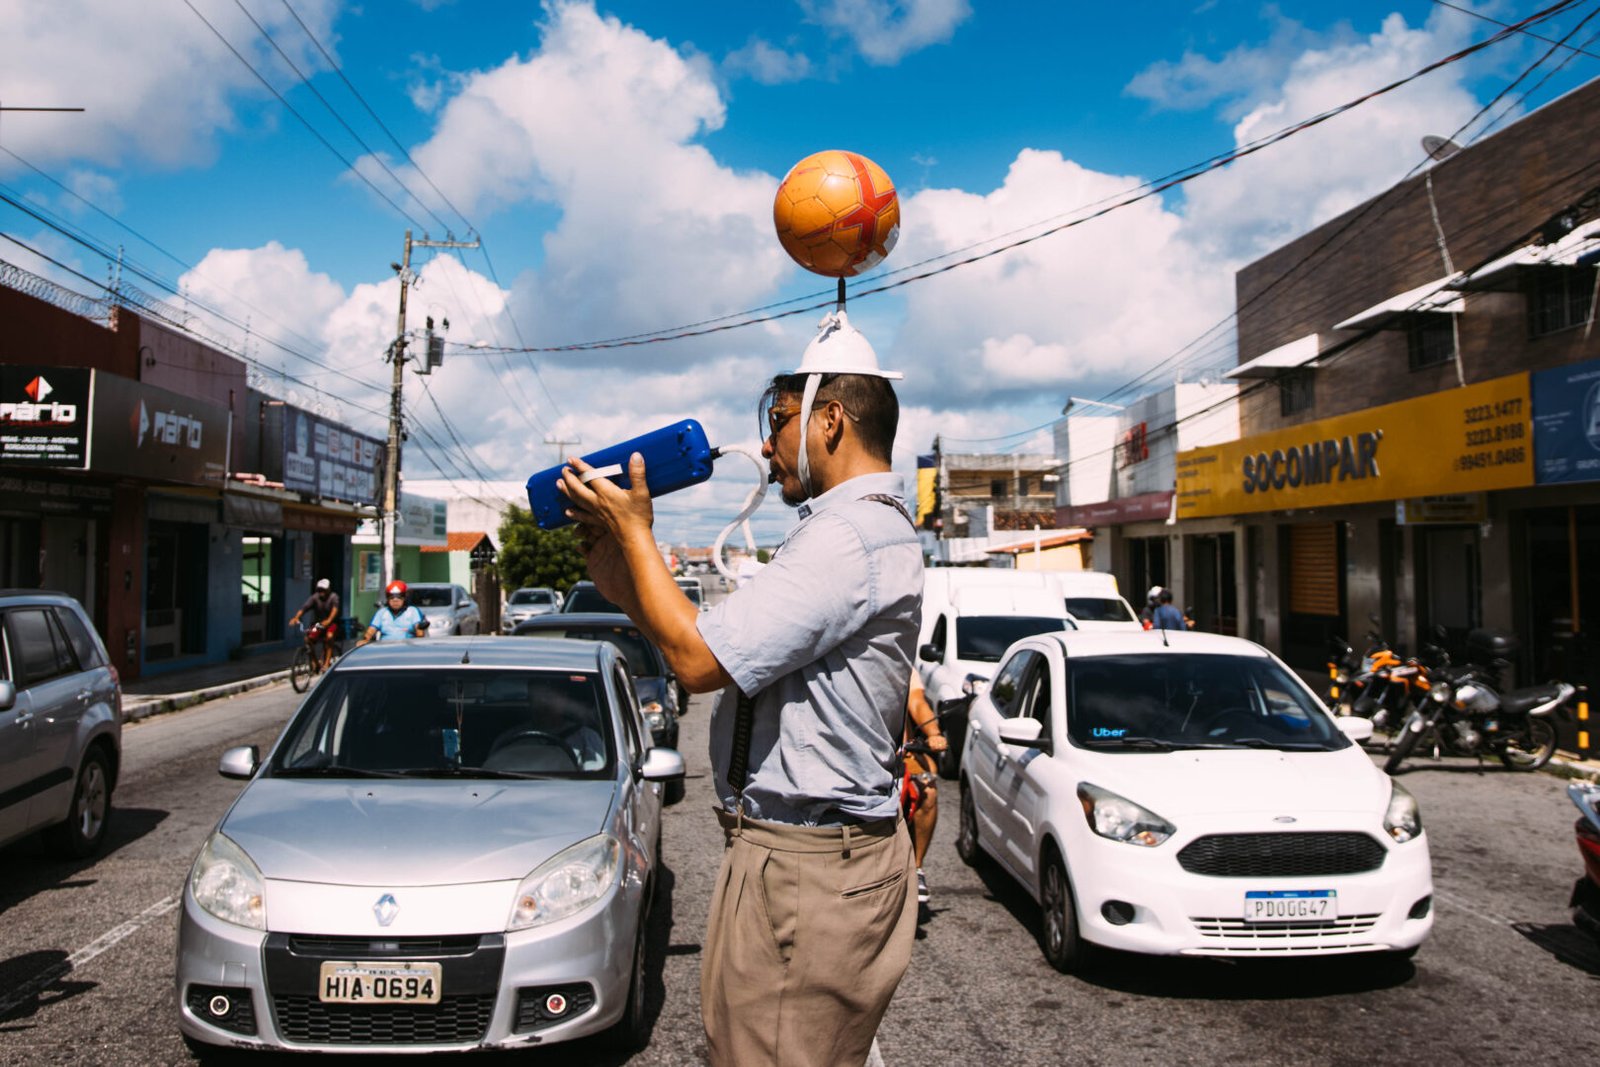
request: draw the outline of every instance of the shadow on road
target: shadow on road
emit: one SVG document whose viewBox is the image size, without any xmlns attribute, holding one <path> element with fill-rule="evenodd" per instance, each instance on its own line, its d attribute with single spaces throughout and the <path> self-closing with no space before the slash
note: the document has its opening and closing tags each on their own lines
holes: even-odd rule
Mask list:
<svg viewBox="0 0 1600 1067">
<path fill-rule="evenodd" d="M 169 816 L 168 811 L 152 809 L 113 808 L 105 844 L 97 855 L 81 860 L 61 860 L 48 853 L 39 834 L 31 835 L 0 851 L 0 866 L 8 870 L 8 877 L 0 887 L 0 914 L 40 892 L 81 887 L 94 884 L 95 879 L 78 879 L 74 877 L 97 864 L 113 853 L 149 834 Z"/>
<path fill-rule="evenodd" d="M 1547 924 L 1518 922 L 1512 924 L 1512 928 L 1535 945 L 1549 953 L 1559 961 L 1600 979 L 1600 947 L 1592 937 L 1570 924 Z"/>
<path fill-rule="evenodd" d="M 67 953 L 59 950 L 32 951 L 0 962 L 0 1005 L 0 1033 L 24 1032 L 32 1028 L 32 1023 L 22 1021 L 29 1019 L 41 1010 L 72 999 L 97 987 L 95 982 L 63 980 L 72 972 Z"/>
</svg>

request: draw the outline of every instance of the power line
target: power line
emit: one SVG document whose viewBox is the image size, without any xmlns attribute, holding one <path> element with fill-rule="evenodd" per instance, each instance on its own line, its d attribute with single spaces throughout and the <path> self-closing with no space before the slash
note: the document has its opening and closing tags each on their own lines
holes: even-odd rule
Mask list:
<svg viewBox="0 0 1600 1067">
<path fill-rule="evenodd" d="M 1476 11 L 1450 3 L 1445 0 L 1431 0 L 1437 5 L 1501 27 L 1510 28 L 1508 24 Z M 1600 60 L 1600 55 L 1587 51 L 1582 48 L 1573 48 L 1562 42 L 1561 47 L 1569 48 L 1574 54 L 1581 55 Z M 1520 32 L 1532 39 L 1547 43 L 1557 43 L 1546 37 L 1522 29 Z"/>
</svg>

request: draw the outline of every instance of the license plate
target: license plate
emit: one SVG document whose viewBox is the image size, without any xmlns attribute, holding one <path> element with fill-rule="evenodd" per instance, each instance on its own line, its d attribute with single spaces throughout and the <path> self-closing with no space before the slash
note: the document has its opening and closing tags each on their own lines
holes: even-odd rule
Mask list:
<svg viewBox="0 0 1600 1067">
<path fill-rule="evenodd" d="M 1287 922 L 1324 920 L 1338 918 L 1336 892 L 1331 890 L 1296 890 L 1292 891 L 1253 891 L 1245 893 L 1244 918 L 1248 922 Z"/>
<path fill-rule="evenodd" d="M 390 1003 L 431 1004 L 440 1002 L 442 980 L 442 966 L 437 963 L 405 962 L 356 962 L 328 961 L 320 964 L 319 999 L 325 1003 Z"/>
</svg>

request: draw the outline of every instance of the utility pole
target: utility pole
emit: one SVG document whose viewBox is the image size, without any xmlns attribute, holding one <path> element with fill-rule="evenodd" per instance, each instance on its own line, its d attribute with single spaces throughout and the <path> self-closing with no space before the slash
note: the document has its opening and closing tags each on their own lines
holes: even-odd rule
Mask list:
<svg viewBox="0 0 1600 1067">
<path fill-rule="evenodd" d="M 388 354 L 393 366 L 383 505 L 379 520 L 383 550 L 383 581 L 385 585 L 395 577 L 395 548 L 398 520 L 398 501 L 402 430 L 402 402 L 403 374 L 407 341 L 406 326 L 406 309 L 408 290 L 414 279 L 410 269 L 412 248 L 479 248 L 480 242 L 413 240 L 411 230 L 405 232 L 404 253 L 401 263 L 391 265 L 400 278 L 400 296 L 395 340 Z M 428 355 L 425 350 L 422 358 L 427 359 Z"/>
<path fill-rule="evenodd" d="M 559 437 L 556 433 L 551 432 L 544 435 L 544 443 L 554 446 L 556 454 L 556 465 L 564 464 L 569 455 L 565 451 L 565 446 L 576 445 L 583 443 L 580 435 L 569 439 Z"/>
</svg>

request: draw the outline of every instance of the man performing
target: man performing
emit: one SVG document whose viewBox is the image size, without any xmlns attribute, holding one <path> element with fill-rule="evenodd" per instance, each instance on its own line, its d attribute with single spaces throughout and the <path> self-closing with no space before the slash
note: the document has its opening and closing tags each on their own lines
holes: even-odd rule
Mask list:
<svg viewBox="0 0 1600 1067">
<path fill-rule="evenodd" d="M 704 941 L 701 993 L 710 1060 L 714 1067 L 862 1064 L 911 955 L 917 913 L 912 845 L 899 813 L 894 755 L 901 739 L 920 612 L 923 555 L 890 464 L 898 402 L 869 345 L 840 312 L 828 317 L 797 372 L 774 377 L 763 398 L 764 457 L 786 503 L 799 509 L 799 521 L 769 564 L 705 614 L 678 590 L 656 547 L 642 456 L 631 458 L 629 492 L 604 479 L 582 481 L 588 466 L 576 459 L 562 477 L 594 580 L 656 642 L 691 693 L 723 688 L 712 721 L 711 756 L 726 844 Z"/>
<path fill-rule="evenodd" d="M 302 617 L 309 613 L 317 621 L 316 625 L 320 628 L 314 638 L 311 634 L 307 635 L 308 644 L 314 642 L 317 659 L 315 670 L 320 672 L 326 669 L 336 634 L 334 624 L 340 612 L 340 597 L 332 591 L 330 579 L 319 579 L 312 594 L 289 621 L 290 626 L 299 624 Z"/>
</svg>

